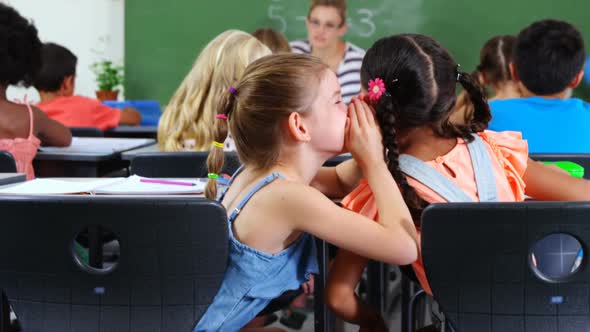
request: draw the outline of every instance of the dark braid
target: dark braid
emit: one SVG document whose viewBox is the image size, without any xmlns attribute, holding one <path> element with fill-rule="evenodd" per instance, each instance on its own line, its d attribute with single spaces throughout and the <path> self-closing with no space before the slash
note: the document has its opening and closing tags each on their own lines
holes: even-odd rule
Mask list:
<svg viewBox="0 0 590 332">
<path fill-rule="evenodd" d="M 472 119 L 469 124 L 470 128 L 473 132 L 482 132 L 487 128 L 488 124 L 492 117 L 485 93 L 482 88 L 472 75 L 462 72 L 458 72 L 458 80 L 468 95 L 474 109 Z"/>
<path fill-rule="evenodd" d="M 422 210 L 429 204 L 418 196 L 414 188 L 409 185 L 405 176 L 399 166 L 399 148 L 396 136 L 396 108 L 393 100 L 390 95 L 383 95 L 380 99 L 376 109 L 376 116 L 380 127 L 382 131 L 383 143 L 385 150 L 385 159 L 388 168 L 394 179 L 401 187 L 401 192 L 405 201 L 408 206 L 413 219 L 415 223 L 419 222 Z"/>
</svg>

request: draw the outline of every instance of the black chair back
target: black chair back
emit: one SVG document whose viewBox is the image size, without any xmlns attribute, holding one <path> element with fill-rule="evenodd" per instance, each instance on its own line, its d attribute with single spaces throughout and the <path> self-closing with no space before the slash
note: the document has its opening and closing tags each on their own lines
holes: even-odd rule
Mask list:
<svg viewBox="0 0 590 332">
<path fill-rule="evenodd" d="M 98 128 L 92 127 L 70 127 L 71 133 L 72 131 L 72 136 L 79 137 L 104 137 L 104 132 Z"/>
<path fill-rule="evenodd" d="M 13 157 L 9 152 L 5 151 L 0 151 L 0 173 L 15 173 L 17 172 L 16 163 Z"/>
<path fill-rule="evenodd" d="M 24 331 L 173 331 L 191 331 L 215 296 L 223 277 L 228 254 L 228 232 L 225 209 L 216 202 L 202 198 L 154 197 L 97 197 L 73 196 L 67 197 L 0 197 L 0 209 L 4 215 L 13 217 L 3 219 L 0 235 L 0 289 L 4 289 Z M 119 250 L 117 265 L 109 272 L 97 272 L 81 263 L 80 253 L 85 247 L 77 235 L 100 226 L 112 231 L 118 241 Z M 89 262 L 92 266 L 93 250 L 101 251 L 102 257 L 107 257 L 108 246 L 95 248 L 90 244 L 88 248 Z"/>
<path fill-rule="evenodd" d="M 131 160 L 130 173 L 146 177 L 154 177 L 191 178 L 206 178 L 208 173 L 206 162 L 209 152 L 157 152 L 153 153 L 145 153 L 139 154 Z M 225 156 L 224 167 L 222 173 L 233 174 L 238 168 L 240 164 L 239 160 L 235 152 L 225 152 Z"/>
<path fill-rule="evenodd" d="M 527 202 L 523 203 L 456 203 L 434 204 L 426 208 L 422 217 L 422 252 L 426 273 L 435 298 L 439 302 L 446 317 L 457 331 L 588 331 L 590 327 L 590 268 L 586 261 L 590 242 L 590 202 Z M 553 279 L 537 271 L 542 266 L 552 271 L 576 272 L 564 278 Z M 548 242 L 537 242 L 549 236 L 554 247 L 544 247 Z M 569 236 L 579 245 L 574 251 L 572 242 L 561 239 Z M 562 232 L 570 236 L 558 235 L 559 241 L 552 239 Z"/>
</svg>

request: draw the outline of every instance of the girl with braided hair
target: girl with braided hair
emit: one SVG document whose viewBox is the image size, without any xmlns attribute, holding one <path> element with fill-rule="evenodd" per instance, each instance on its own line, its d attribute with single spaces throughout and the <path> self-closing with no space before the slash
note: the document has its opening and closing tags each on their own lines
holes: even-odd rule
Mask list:
<svg viewBox="0 0 590 332">
<path fill-rule="evenodd" d="M 362 84 L 376 111 L 376 117 L 382 132 L 387 167 L 400 188 L 418 231 L 421 213 L 427 205 L 435 202 L 478 201 L 523 201 L 526 195 L 541 200 L 590 200 L 590 182 L 572 177 L 560 171 L 529 159 L 527 143 L 518 132 L 494 132 L 485 130 L 492 116 L 483 91 L 472 75 L 458 71 L 459 66 L 439 43 L 430 37 L 414 34 L 402 34 L 379 39 L 367 52 L 362 64 L 361 75 Z M 345 320 L 358 324 L 365 330 L 382 330 L 382 321 L 374 310 L 363 305 L 354 292 L 368 259 L 340 250 L 332 266 L 327 291 L 327 300 L 332 309 Z M 375 220 L 379 214 L 369 182 L 361 181 L 360 185 L 342 201 L 343 206 Z M 456 104 L 456 84 L 462 85 L 474 107 L 471 117 L 461 124 L 453 123 L 451 115 Z M 432 295 L 420 257 L 413 265 L 415 273 L 423 288 Z"/>
</svg>

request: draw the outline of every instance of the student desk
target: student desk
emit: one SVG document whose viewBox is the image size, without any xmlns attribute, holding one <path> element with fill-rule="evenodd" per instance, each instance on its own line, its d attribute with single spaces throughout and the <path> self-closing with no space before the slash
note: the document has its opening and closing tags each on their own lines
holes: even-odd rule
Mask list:
<svg viewBox="0 0 590 332">
<path fill-rule="evenodd" d="M 126 168 L 128 166 L 128 162 L 121 159 L 122 152 L 154 144 L 156 140 L 150 139 L 100 138 L 95 138 L 75 137 L 71 146 L 66 148 L 42 148 L 37 154 L 33 163 L 37 177 L 99 177 L 113 171 Z"/>
<path fill-rule="evenodd" d="M 122 153 L 121 154 L 121 159 L 127 161 L 131 161 L 136 155 L 144 153 L 148 153 L 161 152 L 157 144 L 155 143 L 150 145 L 149 145 L 139 148 L 126 151 Z"/>
<path fill-rule="evenodd" d="M 25 181 L 27 176 L 23 173 L 0 173 L 0 185 L 6 185 Z"/>
<path fill-rule="evenodd" d="M 118 126 L 105 131 L 104 132 L 104 137 L 112 137 L 135 138 L 148 138 L 157 139 L 157 126 Z"/>
</svg>

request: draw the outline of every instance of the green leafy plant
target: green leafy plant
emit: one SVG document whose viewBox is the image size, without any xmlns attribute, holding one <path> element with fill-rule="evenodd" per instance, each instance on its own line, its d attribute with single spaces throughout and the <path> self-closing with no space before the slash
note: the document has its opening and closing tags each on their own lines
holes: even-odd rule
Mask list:
<svg viewBox="0 0 590 332">
<path fill-rule="evenodd" d="M 100 91 L 113 91 L 117 87 L 123 85 L 124 75 L 122 66 L 115 66 L 112 61 L 104 60 L 92 64 L 91 69 L 95 73 L 98 86 Z"/>
</svg>

